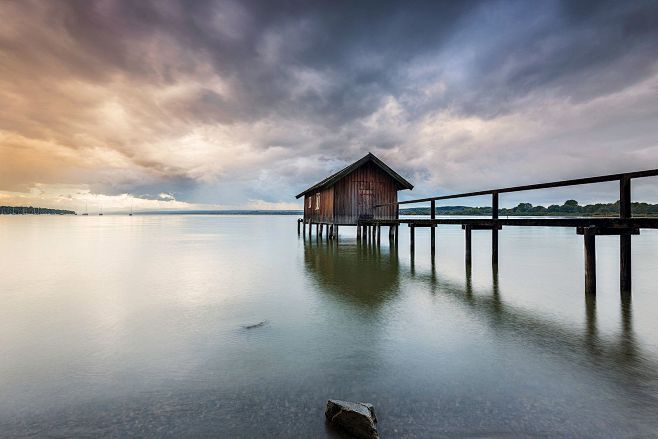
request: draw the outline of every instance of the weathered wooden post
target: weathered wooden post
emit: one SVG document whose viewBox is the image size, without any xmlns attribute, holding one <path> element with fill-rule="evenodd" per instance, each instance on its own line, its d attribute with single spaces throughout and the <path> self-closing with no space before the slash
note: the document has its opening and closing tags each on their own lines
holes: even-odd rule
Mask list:
<svg viewBox="0 0 658 439">
<path fill-rule="evenodd" d="M 389 226 L 389 246 L 394 240 L 394 225 L 392 224 L 390 225 Z"/>
<path fill-rule="evenodd" d="M 336 223 L 334 226 L 334 239 L 338 239 L 338 226 Z"/>
<path fill-rule="evenodd" d="M 361 240 L 361 226 L 358 224 L 357 223 L 356 230 L 356 238 L 357 240 Z"/>
<path fill-rule="evenodd" d="M 302 220 L 302 235 L 305 236 L 306 232 L 306 221 L 304 220 Z"/>
<path fill-rule="evenodd" d="M 300 233 L 300 224 L 301 220 L 299 218 L 297 221 L 297 232 L 299 236 Z"/>
<path fill-rule="evenodd" d="M 432 223 L 430 228 L 431 234 L 431 254 L 432 260 L 435 256 L 435 229 L 436 227 L 434 223 Z M 436 218 L 435 204 L 435 200 L 431 200 L 431 204 L 430 217 L 433 222 Z"/>
<path fill-rule="evenodd" d="M 399 225 L 396 225 L 394 230 L 395 236 L 395 244 L 397 247 L 399 240 Z"/>
<path fill-rule="evenodd" d="M 620 289 L 622 294 L 631 292 L 631 234 L 620 234 Z M 630 219 L 632 215 L 631 208 L 631 181 L 629 177 L 625 176 L 620 179 L 620 218 L 625 219 Z"/>
<path fill-rule="evenodd" d="M 596 262 L 595 239 L 595 227 L 591 226 L 589 227 L 585 227 L 583 231 L 585 256 L 585 290 L 586 294 L 596 294 Z"/>
<path fill-rule="evenodd" d="M 381 237 L 381 224 L 377 224 L 377 244 L 380 245 Z"/>
<path fill-rule="evenodd" d="M 465 234 L 465 262 L 468 267 L 470 267 L 472 263 L 471 248 L 472 248 L 471 241 L 472 233 L 472 229 L 470 225 L 466 225 L 464 226 Z"/>
<path fill-rule="evenodd" d="M 497 222 L 499 210 L 499 201 L 498 192 L 494 192 L 492 195 L 492 217 L 493 221 L 492 234 L 492 264 L 497 265 L 498 263 L 498 233 Z"/>
<path fill-rule="evenodd" d="M 413 255 L 415 248 L 415 226 L 412 224 L 410 224 L 410 251 Z"/>
</svg>

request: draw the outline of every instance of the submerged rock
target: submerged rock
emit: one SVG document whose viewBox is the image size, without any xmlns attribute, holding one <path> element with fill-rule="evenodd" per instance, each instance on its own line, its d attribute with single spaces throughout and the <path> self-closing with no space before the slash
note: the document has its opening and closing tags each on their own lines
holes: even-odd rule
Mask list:
<svg viewBox="0 0 658 439">
<path fill-rule="evenodd" d="M 252 329 L 264 326 L 267 322 L 266 320 L 255 324 L 248 325 L 244 325 L 243 328 L 246 329 Z"/>
<path fill-rule="evenodd" d="M 376 425 L 377 421 L 373 405 L 368 403 L 352 402 L 337 400 L 328 400 L 325 415 L 329 424 L 343 430 L 357 438 L 368 439 L 379 439 Z"/>
</svg>

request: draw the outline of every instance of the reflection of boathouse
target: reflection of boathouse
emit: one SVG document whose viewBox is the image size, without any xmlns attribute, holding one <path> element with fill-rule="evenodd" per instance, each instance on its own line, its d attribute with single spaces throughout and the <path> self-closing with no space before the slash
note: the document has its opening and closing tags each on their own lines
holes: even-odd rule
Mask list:
<svg viewBox="0 0 658 439">
<path fill-rule="evenodd" d="M 357 225 L 358 219 L 398 219 L 398 210 L 396 204 L 398 190 L 413 189 L 411 184 L 372 154 L 368 153 L 365 157 L 328 177 L 297 195 L 296 198 L 304 197 L 304 218 L 305 222 L 344 225 Z M 382 204 L 391 204 L 388 206 L 376 209 L 372 207 Z"/>
<path fill-rule="evenodd" d="M 304 246 L 304 258 L 306 270 L 318 284 L 320 290 L 343 300 L 368 306 L 376 306 L 398 294 L 400 286 L 400 271 L 397 250 L 394 246 L 389 252 L 383 251 L 377 246 L 352 246 L 348 245 L 340 246 L 317 244 L 310 241 Z"/>
</svg>

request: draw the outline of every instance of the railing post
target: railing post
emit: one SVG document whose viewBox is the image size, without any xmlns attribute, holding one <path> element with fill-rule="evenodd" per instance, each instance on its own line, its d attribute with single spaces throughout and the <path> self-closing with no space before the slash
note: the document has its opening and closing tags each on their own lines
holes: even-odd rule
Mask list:
<svg viewBox="0 0 658 439">
<path fill-rule="evenodd" d="M 631 292 L 631 234 L 622 234 L 620 237 L 620 289 L 622 294 Z M 631 208 L 631 179 L 626 176 L 620 179 L 620 218 L 625 219 L 630 219 L 632 215 Z"/>
<path fill-rule="evenodd" d="M 431 257 L 434 258 L 435 254 L 435 226 L 432 222 L 430 230 L 431 232 Z M 435 200 L 431 200 L 431 205 L 430 216 L 432 221 L 435 220 L 436 216 L 435 207 Z"/>
<path fill-rule="evenodd" d="M 596 262 L 595 239 L 594 227 L 586 227 L 583 234 L 584 238 L 585 262 L 585 290 L 586 294 L 596 294 Z"/>
<path fill-rule="evenodd" d="M 492 195 L 492 217 L 493 221 L 492 234 L 492 264 L 497 266 L 498 262 L 498 231 L 497 222 L 499 210 L 499 201 L 498 192 L 494 192 Z"/>
</svg>

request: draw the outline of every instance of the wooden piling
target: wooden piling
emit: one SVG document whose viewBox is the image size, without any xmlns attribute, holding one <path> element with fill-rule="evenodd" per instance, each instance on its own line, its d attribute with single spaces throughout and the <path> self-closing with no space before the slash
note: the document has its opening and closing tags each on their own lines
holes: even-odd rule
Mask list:
<svg viewBox="0 0 658 439">
<path fill-rule="evenodd" d="M 378 224 L 376 227 L 377 227 L 377 243 L 379 246 L 381 239 L 381 225 Z"/>
<path fill-rule="evenodd" d="M 494 226 L 492 229 L 492 264 L 497 266 L 498 262 L 498 230 L 494 221 Z M 492 219 L 497 221 L 499 212 L 499 201 L 498 192 L 494 192 L 492 195 Z"/>
<path fill-rule="evenodd" d="M 410 226 L 410 251 L 413 255 L 415 248 L 415 227 L 412 223 Z"/>
<path fill-rule="evenodd" d="M 305 220 L 302 220 L 302 235 L 305 236 L 306 232 L 306 224 Z"/>
<path fill-rule="evenodd" d="M 299 236 L 300 233 L 300 222 L 301 222 L 299 218 L 297 221 L 297 232 Z"/>
<path fill-rule="evenodd" d="M 472 242 L 472 230 L 470 226 L 465 226 L 464 231 L 465 229 L 465 262 L 468 267 L 470 267 L 472 263 L 471 249 L 472 247 L 471 240 Z"/>
<path fill-rule="evenodd" d="M 389 246 L 393 241 L 394 243 L 394 225 L 389 225 Z"/>
<path fill-rule="evenodd" d="M 620 235 L 620 289 L 623 294 L 631 291 L 631 235 Z M 632 215 L 631 208 L 631 180 L 627 177 L 620 178 L 620 218 L 625 219 L 630 219 Z"/>
<path fill-rule="evenodd" d="M 585 262 L 585 290 L 586 294 L 596 294 L 596 262 L 595 239 L 596 236 L 592 227 L 589 227 L 585 229 L 583 234 L 584 238 Z"/>
<path fill-rule="evenodd" d="M 361 227 L 362 226 L 358 225 L 356 227 L 356 238 L 357 240 L 361 240 Z"/>
<path fill-rule="evenodd" d="M 434 258 L 435 254 L 435 232 L 436 226 L 432 225 L 430 229 L 431 233 L 431 255 L 432 259 Z M 436 218 L 435 200 L 431 200 L 431 205 L 430 216 L 432 220 L 435 220 Z"/>
</svg>

